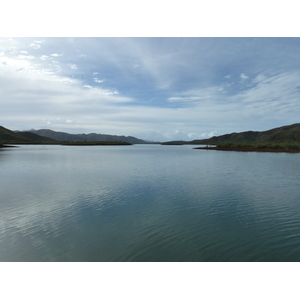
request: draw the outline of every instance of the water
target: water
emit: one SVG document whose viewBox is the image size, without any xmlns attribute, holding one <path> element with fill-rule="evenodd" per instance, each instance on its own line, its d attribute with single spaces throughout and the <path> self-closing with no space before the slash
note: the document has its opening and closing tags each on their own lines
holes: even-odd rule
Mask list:
<svg viewBox="0 0 300 300">
<path fill-rule="evenodd" d="M 240 152 L 194 150 L 192 146 L 169 146 L 153 145 L 77 147 L 48 146 L 22 146 L 18 148 L 0 150 L 0 261 L 192 261 L 300 261 L 300 154 Z"/>
</svg>

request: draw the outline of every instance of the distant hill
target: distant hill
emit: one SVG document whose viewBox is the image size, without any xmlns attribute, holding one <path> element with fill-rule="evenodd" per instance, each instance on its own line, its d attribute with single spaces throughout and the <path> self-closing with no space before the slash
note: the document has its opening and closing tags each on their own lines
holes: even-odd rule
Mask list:
<svg viewBox="0 0 300 300">
<path fill-rule="evenodd" d="M 143 144 L 148 143 L 143 140 L 130 136 L 123 136 L 100 134 L 93 133 L 87 134 L 70 134 L 62 132 L 57 132 L 47 129 L 24 131 L 12 131 L 0 125 L 0 145 L 3 144 L 60 144 L 62 141 L 67 142 L 120 142 L 132 144 Z"/>
<path fill-rule="evenodd" d="M 35 143 L 34 140 L 31 139 L 21 135 L 2 126 L 0 126 L 0 144 L 14 144 L 19 143 L 23 144 L 28 143 Z"/>
<path fill-rule="evenodd" d="M 30 132 L 46 137 L 54 139 L 59 141 L 76 142 L 86 142 L 107 141 L 117 141 L 126 142 L 132 144 L 143 144 L 147 143 L 146 141 L 130 136 L 119 136 L 115 135 L 99 134 L 94 133 L 86 134 L 71 134 L 63 132 L 58 132 L 47 129 L 41 129 L 39 130 L 30 130 Z"/>
<path fill-rule="evenodd" d="M 46 137 L 36 134 L 32 132 L 26 131 L 15 131 L 19 136 L 23 136 L 22 137 L 38 143 L 58 143 L 58 141 L 54 139 Z"/>
<path fill-rule="evenodd" d="M 50 143 L 58 143 L 55 140 L 43 137 L 36 134 L 30 132 L 26 132 L 12 131 L 2 126 L 0 126 L 0 144 L 29 144 Z"/>
<path fill-rule="evenodd" d="M 280 127 L 265 131 L 249 131 L 238 133 L 232 133 L 219 136 L 215 136 L 209 139 L 195 140 L 186 143 L 190 144 L 194 144 L 205 145 L 205 144 L 212 145 L 219 145 L 227 143 L 256 143 L 265 144 L 269 143 L 273 144 L 288 143 L 300 143 L 300 123 L 296 123 L 296 124 L 285 126 Z"/>
<path fill-rule="evenodd" d="M 180 141 L 171 141 L 169 142 L 162 142 L 161 145 L 182 145 L 186 144 L 186 142 Z"/>
</svg>

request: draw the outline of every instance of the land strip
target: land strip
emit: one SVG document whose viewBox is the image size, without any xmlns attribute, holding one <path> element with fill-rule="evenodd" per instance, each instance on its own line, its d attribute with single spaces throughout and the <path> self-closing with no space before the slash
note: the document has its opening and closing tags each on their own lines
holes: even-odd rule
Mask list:
<svg viewBox="0 0 300 300">
<path fill-rule="evenodd" d="M 270 148 L 266 148 L 244 147 L 246 148 L 238 147 L 226 147 L 219 146 L 215 147 L 197 147 L 192 149 L 209 150 L 228 151 L 250 152 L 264 152 L 283 153 L 300 153 L 300 149 L 283 149 L 277 148 L 279 149 Z"/>
<path fill-rule="evenodd" d="M 63 146 L 110 146 L 127 145 L 132 145 L 131 143 L 119 141 L 99 141 L 97 142 L 64 142 L 60 144 Z"/>
</svg>

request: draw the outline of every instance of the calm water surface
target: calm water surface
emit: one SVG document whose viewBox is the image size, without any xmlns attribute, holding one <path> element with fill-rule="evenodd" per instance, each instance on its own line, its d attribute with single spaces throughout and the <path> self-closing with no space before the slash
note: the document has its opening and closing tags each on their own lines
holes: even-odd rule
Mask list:
<svg viewBox="0 0 300 300">
<path fill-rule="evenodd" d="M 192 146 L 172 146 L 150 145 L 77 147 L 76 146 L 22 146 L 18 148 L 0 150 L 0 261 L 230 261 L 300 261 L 300 154 L 240 152 L 194 150 Z"/>
</svg>

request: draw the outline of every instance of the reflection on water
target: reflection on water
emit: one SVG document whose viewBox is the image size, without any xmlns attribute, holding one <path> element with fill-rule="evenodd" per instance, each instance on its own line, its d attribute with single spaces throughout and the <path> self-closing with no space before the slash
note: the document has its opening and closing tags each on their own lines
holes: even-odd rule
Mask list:
<svg viewBox="0 0 300 300">
<path fill-rule="evenodd" d="M 300 195 L 298 180 L 300 173 L 300 155 L 281 153 L 256 153 L 195 150 L 188 146 L 134 145 L 136 146 L 76 147 L 46 146 L 25 146 L 0 152 L 0 261 L 300 261 Z"/>
</svg>

